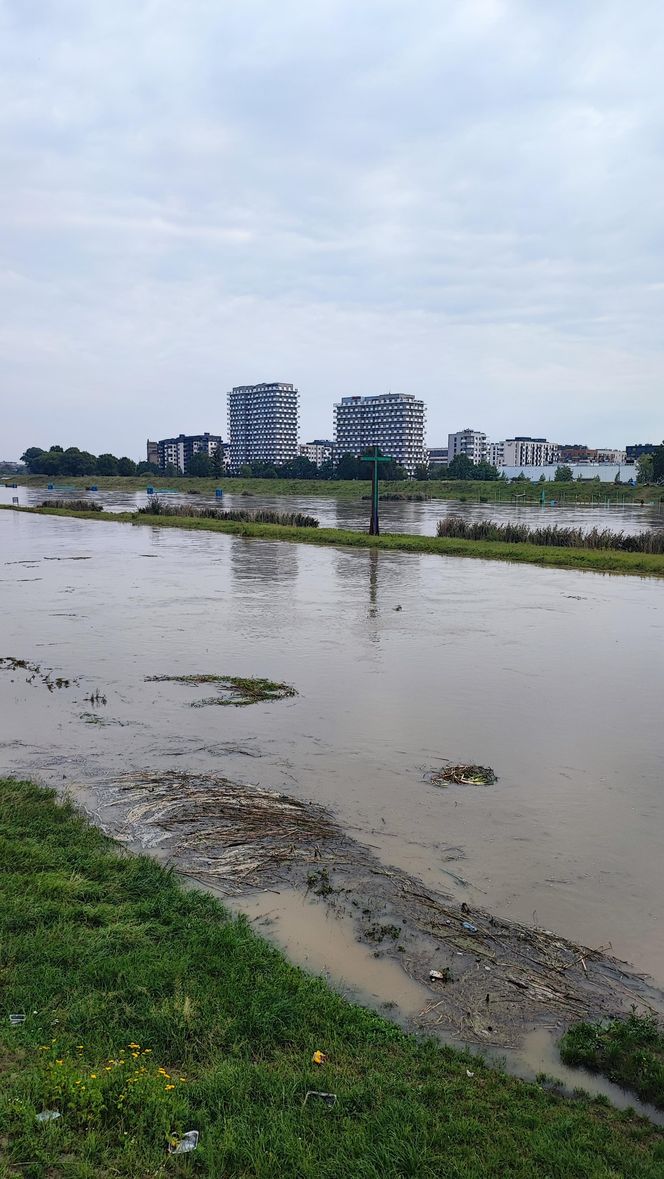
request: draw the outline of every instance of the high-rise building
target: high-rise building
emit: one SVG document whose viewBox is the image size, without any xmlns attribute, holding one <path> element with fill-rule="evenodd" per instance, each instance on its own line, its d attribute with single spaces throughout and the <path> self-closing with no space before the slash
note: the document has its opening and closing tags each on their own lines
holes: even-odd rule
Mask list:
<svg viewBox="0 0 664 1179">
<path fill-rule="evenodd" d="M 474 463 L 485 461 L 487 456 L 487 434 L 468 428 L 448 435 L 448 462 L 452 463 L 453 459 L 459 455 L 463 455 L 469 458 Z"/>
<path fill-rule="evenodd" d="M 449 457 L 448 447 L 433 447 L 428 449 L 428 458 L 429 466 L 447 465 Z"/>
<path fill-rule="evenodd" d="M 297 455 L 298 412 L 298 390 L 290 383 L 273 382 L 234 387 L 228 395 L 228 407 L 230 442 L 230 466 L 233 471 L 238 471 L 244 464 L 260 461 L 276 464 L 284 463 Z"/>
<path fill-rule="evenodd" d="M 316 439 L 309 443 L 299 445 L 299 455 L 307 458 L 320 468 L 324 463 L 333 460 L 334 450 L 334 442 L 329 440 L 321 439 Z"/>
<path fill-rule="evenodd" d="M 409 475 L 414 475 L 416 466 L 426 463 L 427 457 L 424 442 L 424 425 L 425 409 L 424 402 L 411 395 L 390 393 L 376 396 L 355 396 L 345 397 L 334 406 L 335 428 L 335 449 L 338 456 L 345 454 L 360 455 L 369 447 L 375 445 L 405 468 Z"/>
<path fill-rule="evenodd" d="M 505 442 L 487 442 L 487 460 L 492 466 L 501 467 L 505 465 L 505 459 L 504 455 L 505 449 Z"/>
<path fill-rule="evenodd" d="M 151 463 L 158 466 L 159 464 L 159 442 L 155 441 L 147 440 L 146 452 L 147 454 L 147 462 Z"/>
<path fill-rule="evenodd" d="M 220 435 L 205 433 L 200 435 L 190 436 L 183 434 L 170 438 L 160 440 L 157 444 L 158 452 L 158 465 L 163 472 L 169 467 L 175 467 L 182 474 L 187 474 L 191 460 L 196 454 L 203 454 L 212 458 L 219 447 L 221 451 L 222 463 L 225 448 Z M 148 443 L 148 447 L 156 445 Z"/>
</svg>

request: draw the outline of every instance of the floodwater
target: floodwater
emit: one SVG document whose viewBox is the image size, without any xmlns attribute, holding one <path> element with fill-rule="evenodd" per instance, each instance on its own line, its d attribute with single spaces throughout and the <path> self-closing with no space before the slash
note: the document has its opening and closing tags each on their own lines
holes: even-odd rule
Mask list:
<svg viewBox="0 0 664 1179">
<path fill-rule="evenodd" d="M 0 512 L 0 655 L 25 659 L 76 683 L 54 690 L 22 671 L 0 670 L 0 770 L 31 775 L 61 788 L 120 771 L 172 769 L 213 772 L 326 804 L 343 827 L 385 861 L 421 877 L 426 884 L 506 917 L 536 924 L 593 947 L 607 946 L 664 985 L 664 858 L 661 853 L 664 806 L 661 727 L 663 600 L 660 581 L 423 555 L 307 547 L 206 533 Z M 297 698 L 245 708 L 188 708 L 202 690 L 172 683 L 145 683 L 145 676 L 197 673 L 265 676 L 295 685 Z M 344 937 L 319 939 L 303 910 L 284 925 L 286 943 L 315 968 L 323 955 L 334 977 L 344 977 Z M 500 778 L 494 787 L 434 787 L 424 776 L 446 759 L 491 765 Z M 419 1000 L 408 980 L 386 981 L 377 991 L 406 1006 Z M 351 979 L 363 986 L 372 964 L 363 949 L 348 966 Z M 88 699 L 98 690 L 107 703 Z"/>
<path fill-rule="evenodd" d="M 579 506 L 551 500 L 556 498 L 555 487 L 546 487 L 547 505 L 523 504 L 520 499 L 525 493 L 515 486 L 511 503 L 497 503 L 491 484 L 487 484 L 486 503 L 475 503 L 447 500 L 381 502 L 380 511 L 382 532 L 435 535 L 438 520 L 447 515 L 460 515 L 469 520 L 490 519 L 500 523 L 515 521 L 534 527 L 556 524 L 589 530 L 595 527 L 631 533 L 664 528 L 664 501 L 642 506 L 637 503 L 609 504 L 597 494 L 594 504 Z M 254 495 L 224 494 L 223 499 L 197 494 L 176 493 L 168 496 L 168 502 L 197 506 L 210 505 L 221 508 L 253 511 L 264 509 L 280 512 L 301 512 L 316 517 L 323 527 L 367 530 L 370 504 L 362 499 L 364 485 L 356 499 L 337 499 L 332 496 L 269 495 L 269 491 Z M 102 503 L 107 511 L 134 511 L 148 502 L 147 492 L 114 491 L 86 492 L 79 489 L 69 492 L 20 487 L 16 489 L 0 487 L 0 503 L 12 504 L 12 498 L 18 498 L 20 506 L 36 506 L 50 499 L 85 498 Z M 538 497 L 539 489 L 530 487 L 526 494 Z M 420 485 L 414 484 L 415 493 Z"/>
</svg>

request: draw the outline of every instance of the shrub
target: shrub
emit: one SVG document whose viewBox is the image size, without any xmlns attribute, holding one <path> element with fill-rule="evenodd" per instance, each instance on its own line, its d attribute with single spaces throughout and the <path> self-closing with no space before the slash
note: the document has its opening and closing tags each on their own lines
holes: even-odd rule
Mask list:
<svg viewBox="0 0 664 1179">
<path fill-rule="evenodd" d="M 288 513 L 280 513 L 268 510 L 257 510 L 253 512 L 240 509 L 224 510 L 211 507 L 196 507 L 186 504 L 172 504 L 156 495 L 150 497 L 146 505 L 138 509 L 139 514 L 168 516 L 173 517 L 271 524 L 287 526 L 315 528 L 319 527 L 318 519 L 298 512 Z"/>
<path fill-rule="evenodd" d="M 52 499 L 42 501 L 41 508 L 62 509 L 66 509 L 71 511 L 90 512 L 102 512 L 103 506 L 100 502 L 82 499 Z"/>
<path fill-rule="evenodd" d="M 437 522 L 437 537 L 487 541 L 501 541 L 509 543 L 527 543 L 544 546 L 595 549 L 609 549 L 631 552 L 657 554 L 664 554 L 664 530 L 655 530 L 634 534 L 594 528 L 586 533 L 582 529 L 555 525 L 532 528 L 526 524 L 515 522 L 497 523 L 489 520 L 469 521 L 460 516 L 450 515 Z"/>
</svg>

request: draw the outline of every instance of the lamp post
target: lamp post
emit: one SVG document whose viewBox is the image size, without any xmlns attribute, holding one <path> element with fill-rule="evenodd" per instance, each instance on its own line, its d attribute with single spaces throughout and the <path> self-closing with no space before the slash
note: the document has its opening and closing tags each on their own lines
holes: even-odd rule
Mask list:
<svg viewBox="0 0 664 1179">
<path fill-rule="evenodd" d="M 361 457 L 361 461 L 372 462 L 372 480 L 371 513 L 369 535 L 379 535 L 379 487 L 378 464 L 381 462 L 391 462 L 390 456 L 382 456 L 379 452 L 379 447 L 375 445 L 372 453 Z"/>
</svg>

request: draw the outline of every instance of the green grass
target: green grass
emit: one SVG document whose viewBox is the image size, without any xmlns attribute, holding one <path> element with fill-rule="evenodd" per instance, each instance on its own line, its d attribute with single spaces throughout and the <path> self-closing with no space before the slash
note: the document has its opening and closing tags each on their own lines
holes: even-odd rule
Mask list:
<svg viewBox="0 0 664 1179">
<path fill-rule="evenodd" d="M 561 1041 L 560 1054 L 565 1063 L 575 1066 L 582 1066 L 592 1071 L 601 1073 L 617 1084 L 636 1093 L 643 1100 L 664 1109 L 664 1030 L 654 1018 L 632 1015 L 626 1018 L 598 1024 L 582 1022 L 571 1027 Z"/>
<path fill-rule="evenodd" d="M 14 508 L 1 504 L 7 510 L 57 516 L 73 516 L 84 519 L 196 530 L 214 531 L 237 536 L 328 546 L 354 547 L 504 561 L 554 567 L 646 576 L 664 576 L 664 555 L 623 552 L 616 550 L 568 548 L 496 541 L 478 541 L 404 534 L 383 534 L 377 537 L 359 531 L 325 528 L 315 529 L 181 517 L 151 516 L 135 513 L 75 513 L 58 509 Z"/>
<path fill-rule="evenodd" d="M 212 674 L 200 675 L 162 675 L 145 677 L 145 682 L 171 682 L 189 685 L 203 685 L 212 684 L 218 687 L 221 695 L 192 703 L 193 708 L 211 704 L 241 706 L 245 706 L 255 703 L 278 700 L 297 695 L 296 689 L 286 683 L 272 681 L 264 678 L 227 676 Z"/>
<path fill-rule="evenodd" d="M 259 1179 L 394 1179 L 441 1176 L 457 1179 L 660 1179 L 664 1162 L 664 1137 L 659 1129 L 600 1100 L 563 1098 L 485 1067 L 480 1060 L 406 1035 L 385 1020 L 336 996 L 322 980 L 304 975 L 253 933 L 246 919 L 233 919 L 209 896 L 183 890 L 175 876 L 147 858 L 124 855 L 99 832 L 34 784 L 0 781 L 0 972 L 3 1012 L 26 1012 L 25 1024 L 12 1029 L 5 1016 L 0 1024 L 0 1177 L 91 1179 L 110 1175 L 134 1179 L 160 1174 Z M 166 1158 L 167 1134 L 199 1129 L 200 1148 L 189 1156 Z M 337 1093 L 336 1107 L 302 1102 L 308 1089 Z M 61 1118 L 41 1126 L 34 1118 L 43 1108 L 61 1110 Z M 317 1048 L 330 1056 L 321 1069 L 310 1061 Z"/>
<path fill-rule="evenodd" d="M 518 502 L 539 503 L 542 485 L 546 489 L 547 498 L 566 503 L 596 503 L 608 500 L 612 503 L 649 503 L 664 502 L 664 488 L 655 485 L 631 487 L 610 482 L 598 484 L 593 482 L 561 484 L 512 484 L 498 480 L 493 482 L 446 480 L 409 481 L 380 484 L 387 493 L 413 494 L 420 492 L 435 498 L 459 500 L 512 503 L 518 495 Z M 19 476 L 15 480 L 19 485 L 46 489 L 48 482 L 79 488 L 96 485 L 100 491 L 145 491 L 148 486 L 212 495 L 218 486 L 231 495 L 240 495 L 244 492 L 258 496 L 290 495 L 315 496 L 359 500 L 370 491 L 370 481 L 341 481 L 235 478 L 223 477 L 219 479 L 169 478 L 165 476 L 115 477 L 90 476 L 84 477 L 62 477 L 51 481 L 43 476 Z"/>
</svg>

